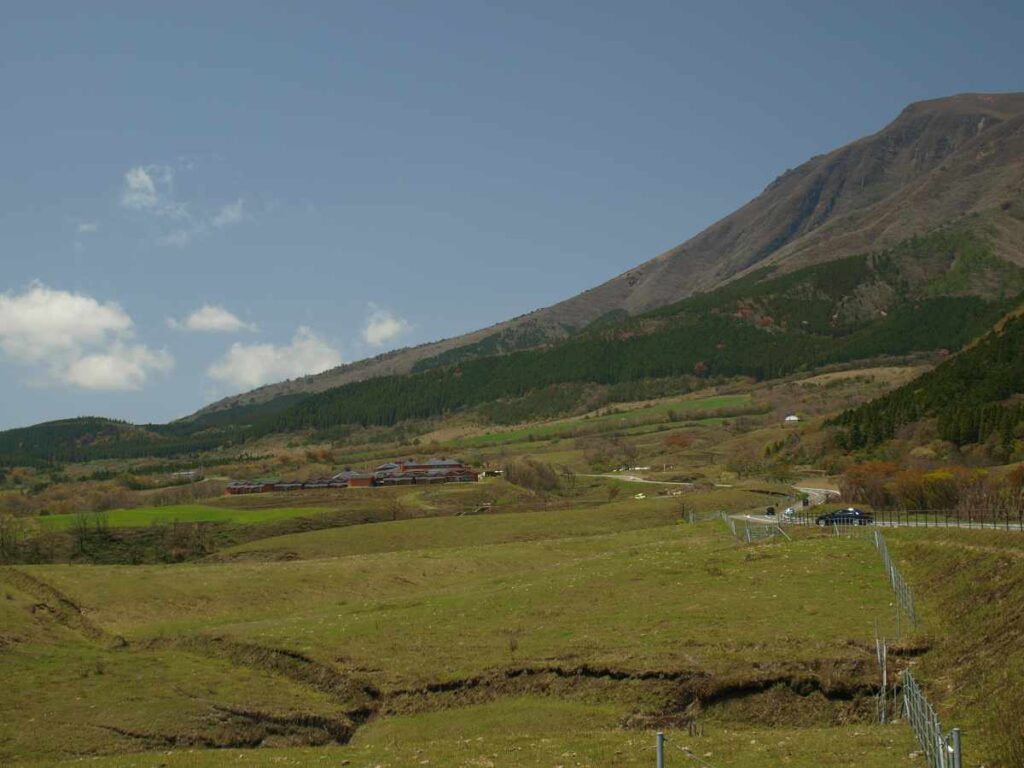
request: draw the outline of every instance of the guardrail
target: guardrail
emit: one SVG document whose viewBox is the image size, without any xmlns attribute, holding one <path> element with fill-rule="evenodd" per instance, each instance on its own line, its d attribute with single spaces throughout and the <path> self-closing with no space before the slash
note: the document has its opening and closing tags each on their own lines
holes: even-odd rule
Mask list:
<svg viewBox="0 0 1024 768">
<path fill-rule="evenodd" d="M 956 510 L 919 509 L 921 510 L 877 510 L 869 512 L 877 527 L 952 528 L 974 530 L 1000 530 L 1016 532 L 1024 532 L 1024 520 L 1001 516 L 994 511 L 989 514 L 966 515 Z M 801 525 L 814 525 L 820 513 L 812 508 L 799 508 L 791 518 L 783 518 L 783 522 Z"/>
</svg>

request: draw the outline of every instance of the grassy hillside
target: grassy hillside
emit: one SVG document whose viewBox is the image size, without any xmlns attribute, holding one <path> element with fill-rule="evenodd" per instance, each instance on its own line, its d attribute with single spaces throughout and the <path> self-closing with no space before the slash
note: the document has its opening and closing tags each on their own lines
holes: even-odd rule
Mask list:
<svg viewBox="0 0 1024 768">
<path fill-rule="evenodd" d="M 893 552 L 914 588 L 932 646 L 920 661 L 919 676 L 928 681 L 928 692 L 937 702 L 944 721 L 960 725 L 970 735 L 969 765 L 1016 766 L 1024 764 L 1024 604 L 1024 537 L 984 531 L 956 532 L 905 530 L 896 535 L 886 534 Z"/>
</svg>

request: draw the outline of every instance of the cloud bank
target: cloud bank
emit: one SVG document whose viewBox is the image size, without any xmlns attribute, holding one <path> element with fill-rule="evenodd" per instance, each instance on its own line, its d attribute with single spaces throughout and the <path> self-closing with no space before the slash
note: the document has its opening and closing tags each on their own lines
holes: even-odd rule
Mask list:
<svg viewBox="0 0 1024 768">
<path fill-rule="evenodd" d="M 208 377 L 237 389 L 252 389 L 271 382 L 319 373 L 342 364 L 340 353 L 310 329 L 304 326 L 299 328 L 288 345 L 234 343 L 223 357 L 208 368 Z"/>
<path fill-rule="evenodd" d="M 115 342 L 107 351 L 86 355 L 71 361 L 64 372 L 63 379 L 65 383 L 84 389 L 110 391 L 138 390 L 144 386 L 152 372 L 167 373 L 174 365 L 173 357 L 165 350 L 153 351 L 142 345 L 131 345 Z"/>
<path fill-rule="evenodd" d="M 132 318 L 116 303 L 99 301 L 89 296 L 51 288 L 36 281 L 21 293 L 0 294 L 0 352 L 11 361 L 40 369 L 46 382 L 93 390 L 139 390 L 152 374 L 166 372 L 174 366 L 173 358 L 165 351 L 153 351 L 144 345 L 130 343 L 133 326 Z"/>
</svg>

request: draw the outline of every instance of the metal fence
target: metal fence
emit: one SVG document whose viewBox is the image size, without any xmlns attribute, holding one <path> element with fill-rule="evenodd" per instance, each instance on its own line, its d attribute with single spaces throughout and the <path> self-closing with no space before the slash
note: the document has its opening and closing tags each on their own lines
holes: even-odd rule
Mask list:
<svg viewBox="0 0 1024 768">
<path fill-rule="evenodd" d="M 775 537 L 781 535 L 788 539 L 789 537 L 778 524 L 771 523 L 759 524 L 745 523 L 738 525 L 736 520 L 723 511 L 718 516 L 730 529 L 732 535 L 741 541 L 750 544 Z"/>
<path fill-rule="evenodd" d="M 892 588 L 897 598 L 899 608 L 910 621 L 912 625 L 916 627 L 919 621 L 912 592 L 909 586 L 893 562 L 888 550 L 884 537 L 879 530 L 872 530 L 872 539 L 875 547 L 881 556 L 884 567 Z M 897 618 L 898 624 L 900 612 L 897 610 Z"/>
<path fill-rule="evenodd" d="M 785 536 L 781 528 L 777 525 L 772 524 L 760 525 L 745 525 L 741 539 L 749 545 L 758 541 L 769 539 L 781 534 Z"/>
<path fill-rule="evenodd" d="M 903 675 L 902 691 L 904 716 L 911 725 L 923 749 L 929 768 L 961 768 L 962 760 L 959 728 L 953 728 L 949 733 L 944 732 L 939 718 L 910 671 L 906 670 Z"/>
</svg>

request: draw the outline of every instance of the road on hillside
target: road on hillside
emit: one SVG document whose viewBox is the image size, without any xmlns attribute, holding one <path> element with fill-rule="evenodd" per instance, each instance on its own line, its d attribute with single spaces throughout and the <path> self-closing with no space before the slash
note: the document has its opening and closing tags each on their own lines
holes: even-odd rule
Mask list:
<svg viewBox="0 0 1024 768">
<path fill-rule="evenodd" d="M 628 482 L 651 484 L 690 487 L 694 487 L 696 483 L 690 482 L 671 481 L 647 479 L 634 475 L 629 475 L 609 473 L 601 474 L 576 473 L 581 477 L 592 477 L 622 480 Z M 731 488 L 735 486 L 730 484 L 726 484 L 714 483 L 713 486 L 717 488 Z"/>
<path fill-rule="evenodd" d="M 807 494 L 810 507 L 818 506 L 828 501 L 829 496 L 840 496 L 837 490 L 794 486 L 796 491 Z M 737 513 L 730 516 L 737 520 L 764 525 L 777 525 L 780 521 L 793 523 L 791 521 L 787 521 L 779 515 L 769 516 L 763 514 Z"/>
<path fill-rule="evenodd" d="M 634 475 L 615 474 L 611 473 L 603 474 L 598 474 L 578 473 L 578 476 L 585 477 L 592 477 L 622 480 L 628 482 L 652 484 L 664 485 L 685 486 L 692 487 L 694 484 L 690 482 L 664 481 L 647 479 Z"/>
</svg>

